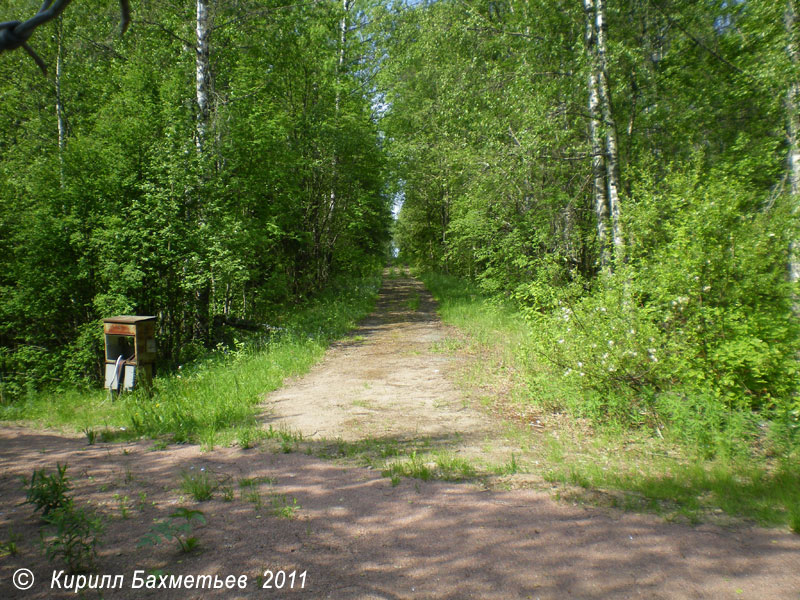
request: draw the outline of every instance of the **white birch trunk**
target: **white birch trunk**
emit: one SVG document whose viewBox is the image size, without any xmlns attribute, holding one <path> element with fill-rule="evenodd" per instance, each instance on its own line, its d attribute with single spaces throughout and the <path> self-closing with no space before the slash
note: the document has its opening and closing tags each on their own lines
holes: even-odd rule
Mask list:
<svg viewBox="0 0 800 600">
<path fill-rule="evenodd" d="M 610 264 L 610 258 L 607 227 L 608 215 L 608 207 L 606 191 L 604 156 L 601 141 L 601 125 L 600 98 L 598 86 L 598 65 L 596 49 L 595 19 L 594 0 L 584 0 L 584 5 L 586 25 L 585 38 L 586 49 L 589 60 L 588 87 L 590 123 L 590 133 L 592 153 L 593 191 L 601 269 L 607 269 Z"/>
<path fill-rule="evenodd" d="M 209 32 L 209 16 L 208 12 L 209 0 L 196 0 L 196 100 L 197 104 L 196 147 L 198 156 L 202 159 L 207 151 L 207 139 L 211 111 L 210 102 L 211 78 Z M 194 337 L 207 345 L 211 340 L 210 308 L 213 291 L 213 271 L 210 271 L 210 276 L 199 288 L 195 293 L 196 310 L 194 328 Z M 205 223 L 205 217 L 202 205 L 202 193 L 199 193 L 195 206 L 195 217 L 198 226 L 202 228 Z M 202 170 L 199 177 L 201 184 L 205 180 Z M 201 170 L 205 167 L 201 160 Z"/>
<path fill-rule="evenodd" d="M 56 69 L 55 76 L 56 113 L 57 121 L 58 144 L 60 175 L 60 184 L 62 188 L 65 186 L 64 161 L 64 152 L 66 148 L 66 123 L 61 88 L 61 84 L 63 72 L 63 33 L 61 17 L 59 17 L 56 27 L 57 43 Z"/>
<path fill-rule="evenodd" d="M 345 64 L 348 23 L 348 15 L 352 0 L 342 0 L 342 14 L 339 24 L 339 47 L 335 83 L 336 87 L 335 96 L 335 117 L 338 121 L 340 111 L 342 76 Z M 328 205 L 323 228 L 325 235 L 325 242 L 330 252 L 335 246 L 337 235 L 333 233 L 334 225 L 334 220 L 337 204 L 336 190 L 338 163 L 338 156 L 334 150 L 331 160 L 331 179 L 332 183 L 328 200 Z M 326 272 L 320 275 L 324 278 L 327 277 L 327 265 Z"/>
<path fill-rule="evenodd" d="M 616 131 L 616 125 L 611 108 L 610 85 L 609 87 L 606 53 L 607 26 L 605 16 L 605 0 L 595 0 L 597 44 L 596 48 L 598 63 L 598 84 L 606 145 L 606 176 L 608 192 L 608 202 L 611 215 L 612 239 L 614 248 L 615 260 L 619 263 L 623 260 L 624 252 L 624 241 L 621 220 L 619 164 L 619 155 Z"/>
<path fill-rule="evenodd" d="M 795 0 L 788 0 L 785 15 L 785 24 L 787 40 L 787 52 L 791 62 L 793 75 L 789 85 L 786 104 L 787 116 L 788 169 L 791 188 L 791 196 L 794 206 L 793 214 L 797 216 L 800 211 L 800 139 L 800 117 L 798 103 L 800 99 L 800 84 L 797 80 L 798 68 L 800 68 L 800 50 L 797 37 L 797 12 Z M 789 280 L 794 283 L 800 282 L 800 240 L 795 240 L 791 243 L 788 270 Z"/>
<path fill-rule="evenodd" d="M 196 100 L 198 109 L 196 133 L 196 142 L 198 153 L 203 154 L 207 134 L 210 111 L 209 93 L 210 85 L 210 54 L 208 34 L 208 0 L 196 0 Z"/>
<path fill-rule="evenodd" d="M 348 24 L 348 16 L 351 0 L 342 0 L 343 13 L 340 22 L 340 31 L 339 50 L 337 75 L 336 106 L 336 112 L 338 116 L 340 105 L 340 91 L 341 75 L 344 71 L 344 67 L 346 54 L 346 48 Z"/>
</svg>

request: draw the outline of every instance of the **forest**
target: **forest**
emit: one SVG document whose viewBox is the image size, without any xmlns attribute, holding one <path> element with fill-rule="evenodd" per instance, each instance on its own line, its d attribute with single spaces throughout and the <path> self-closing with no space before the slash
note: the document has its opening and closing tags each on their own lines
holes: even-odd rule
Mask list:
<svg viewBox="0 0 800 600">
<path fill-rule="evenodd" d="M 383 120 L 397 187 L 404 200 L 395 231 L 402 257 L 416 264 L 474 280 L 484 293 L 514 303 L 532 326 L 530 339 L 518 348 L 529 368 L 523 371 L 531 401 L 546 408 L 661 434 L 668 429 L 715 452 L 714 432 L 723 432 L 728 450 L 764 442 L 764 429 L 779 448 L 796 447 L 798 430 L 797 227 L 798 191 L 798 31 L 796 3 L 763 1 L 587 0 L 580 2 L 436 2 L 402 12 L 386 39 L 388 57 L 379 70 L 388 110 Z"/>
<path fill-rule="evenodd" d="M 390 210 L 384 187 L 385 157 L 359 65 L 368 49 L 349 29 L 346 13 L 332 2 L 309 2 L 291 6 L 267 2 L 184 2 L 158 0 L 133 3 L 134 25 L 120 38 L 117 2 L 76 2 L 30 41 L 48 69 L 45 76 L 25 52 L 5 52 L 0 65 L 0 170 L 0 369 L 4 402 L 53 382 L 98 382 L 102 347 L 100 318 L 120 314 L 158 315 L 161 359 L 178 364 L 224 341 L 214 323 L 236 320 L 271 324 L 276 311 L 286 311 L 326 287 L 335 273 L 367 271 L 387 245 Z M 33 16 L 39 6 L 33 1 L 5 2 L 3 19 Z"/>
<path fill-rule="evenodd" d="M 676 436 L 714 453 L 752 447 L 795 460 L 800 440 L 798 317 L 800 162 L 800 41 L 796 0 L 441 0 L 433 2 L 313 1 L 287 5 L 271 0 L 136 0 L 129 30 L 121 37 L 117 2 L 77 1 L 29 40 L 48 72 L 22 50 L 0 53 L 0 393 L 6 406 L 54 385 L 99 385 L 102 338 L 99 319 L 116 314 L 157 314 L 159 351 L 174 366 L 227 344 L 219 323 L 269 323 L 307 303 L 342 277 L 368 276 L 390 257 L 426 273 L 469 281 L 484 302 L 513 307 L 530 326 L 530 337 L 516 348 L 526 402 L 601 424 Z M 0 20 L 25 19 L 38 9 L 36 1 L 12 0 L 3 5 Z"/>
</svg>

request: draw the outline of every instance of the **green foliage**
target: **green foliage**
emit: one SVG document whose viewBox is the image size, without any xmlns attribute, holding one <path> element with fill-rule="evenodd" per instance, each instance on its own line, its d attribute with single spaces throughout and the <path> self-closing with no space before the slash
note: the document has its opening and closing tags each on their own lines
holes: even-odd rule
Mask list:
<svg viewBox="0 0 800 600">
<path fill-rule="evenodd" d="M 397 478 L 398 482 L 400 476 L 411 477 L 427 481 L 434 477 L 434 469 L 431 465 L 427 463 L 414 451 L 407 459 L 395 460 L 388 463 L 381 473 L 385 477 L 390 477 L 394 485 Z"/>
<path fill-rule="evenodd" d="M 369 96 L 361 91 L 367 76 L 360 66 L 364 49 L 352 34 L 340 48 L 340 8 L 325 2 L 286 7 L 250 0 L 220 7 L 212 15 L 211 55 L 214 97 L 206 147 L 198 153 L 194 79 L 195 55 L 181 40 L 193 38 L 194 28 L 179 6 L 158 0 L 140 8 L 140 21 L 158 23 L 160 27 L 133 27 L 124 38 L 87 46 L 86 40 L 106 40 L 114 26 L 112 14 L 98 16 L 75 6 L 59 25 L 59 35 L 43 36 L 37 48 L 49 65 L 60 55 L 59 98 L 69 119 L 66 133 L 59 139 L 53 112 L 55 97 L 44 100 L 41 74 L 16 53 L 0 64 L 0 76 L 8 81 L 0 108 L 0 277 L 0 404 L 18 403 L 42 390 L 95 386 L 102 378 L 102 318 L 117 314 L 158 314 L 160 372 L 203 355 L 219 344 L 235 348 L 241 332 L 225 323 L 238 319 L 271 326 L 276 313 L 318 293 L 342 273 L 359 273 L 383 257 L 390 220 L 388 197 L 384 193 L 385 159 Z M 0 7 L 1 16 L 12 19 L 31 9 L 21 0 L 13 0 Z"/>
<path fill-rule="evenodd" d="M 704 511 L 716 506 L 729 515 L 750 518 L 765 526 L 788 522 L 790 528 L 796 526 L 797 506 L 800 499 L 800 478 L 797 469 L 784 465 L 772 472 L 747 462 L 713 461 L 705 464 L 696 461 L 692 464 L 672 465 L 668 472 L 641 472 L 613 470 L 582 462 L 558 466 L 548 472 L 545 478 L 549 481 L 570 483 L 586 488 L 599 488 L 624 491 L 632 508 L 642 508 L 671 517 L 682 516 L 696 522 Z"/>
<path fill-rule="evenodd" d="M 250 427 L 242 427 L 237 433 L 237 442 L 240 448 L 244 449 L 248 449 L 253 447 L 263 435 L 261 430 L 256 427 L 252 426 Z"/>
<path fill-rule="evenodd" d="M 8 539 L 4 542 L 0 543 L 0 556 L 16 556 L 19 551 L 18 543 L 22 541 L 22 535 L 14 533 L 13 530 L 9 530 Z"/>
<path fill-rule="evenodd" d="M 68 465 L 57 464 L 56 473 L 47 474 L 46 469 L 34 470 L 26 489 L 26 503 L 34 505 L 35 510 L 41 511 L 43 517 L 47 518 L 52 511 L 63 508 L 72 502 L 66 494 L 72 487 L 69 478 L 66 474 Z"/>
<path fill-rule="evenodd" d="M 197 470 L 190 466 L 190 470 L 181 472 L 181 489 L 192 497 L 196 501 L 200 502 L 210 500 L 219 485 L 218 481 L 203 467 Z"/>
<path fill-rule="evenodd" d="M 83 431 L 86 437 L 88 445 L 93 445 L 97 438 L 97 433 L 94 429 L 90 428 L 85 428 Z"/>
<path fill-rule="evenodd" d="M 517 461 L 516 456 L 512 452 L 511 457 L 507 463 L 500 465 L 496 468 L 494 470 L 497 474 L 502 475 L 512 475 L 518 473 L 520 470 L 520 466 Z"/>
<path fill-rule="evenodd" d="M 538 360 L 551 366 L 550 371 L 532 376 L 532 389 L 546 398 L 561 397 L 560 401 L 545 401 L 553 409 L 566 403 L 571 410 L 599 422 L 645 425 L 654 430 L 669 425 L 670 432 L 709 453 L 744 451 L 757 436 L 758 416 L 771 420 L 791 413 L 799 381 L 795 350 L 798 338 L 798 323 L 792 315 L 792 292 L 785 280 L 786 249 L 792 234 L 781 198 L 767 210 L 760 210 L 753 195 L 737 182 L 714 177 L 701 184 L 693 174 L 676 176 L 668 193 L 653 195 L 643 192 L 631 215 L 630 265 L 596 282 L 591 292 L 575 297 L 567 290 L 553 311 L 543 313 L 529 308 L 526 313 L 540 334 L 530 348 Z M 546 391 L 548 377 L 555 387 L 573 391 L 561 394 Z"/>
<path fill-rule="evenodd" d="M 169 515 L 169 519 L 155 523 L 151 528 L 150 532 L 141 538 L 137 547 L 157 546 L 163 541 L 175 540 L 183 553 L 188 553 L 195 549 L 199 543 L 198 539 L 191 535 L 194 525 L 204 525 L 206 521 L 203 511 L 192 509 L 180 508 Z"/>
<path fill-rule="evenodd" d="M 448 453 L 442 453 L 431 456 L 418 455 L 415 449 L 408 457 L 387 461 L 382 471 L 382 475 L 391 479 L 393 485 L 398 485 L 401 476 L 424 480 L 439 479 L 449 481 L 459 481 L 476 477 L 476 470 L 468 461 Z"/>
<path fill-rule="evenodd" d="M 96 548 L 99 543 L 99 537 L 104 530 L 103 520 L 94 511 L 77 506 L 66 493 L 72 488 L 66 472 L 69 465 L 57 464 L 56 473 L 49 474 L 43 469 L 34 471 L 27 485 L 26 496 L 26 503 L 34 505 L 35 510 L 41 511 L 43 520 L 46 524 L 40 531 L 41 543 L 49 561 L 61 558 L 71 573 L 86 572 L 93 568 L 97 554 Z M 13 547 L 9 547 L 9 551 L 16 552 L 16 544 L 12 538 Z"/>
<path fill-rule="evenodd" d="M 443 320 L 462 329 L 468 347 L 482 356 L 480 385 L 494 385 L 498 375 L 506 386 L 505 369 L 514 374 L 510 403 L 538 411 L 545 408 L 557 414 L 528 440 L 546 480 L 580 486 L 589 491 L 570 496 L 571 500 L 608 503 L 628 509 L 654 511 L 669 517 L 697 521 L 720 511 L 770 525 L 795 523 L 800 502 L 800 482 L 798 425 L 795 416 L 778 410 L 753 411 L 729 406 L 713 395 L 666 380 L 668 391 L 646 386 L 638 392 L 641 381 L 657 380 L 664 356 L 656 354 L 657 362 L 650 358 L 651 339 L 637 335 L 622 336 L 625 345 L 612 355 L 597 342 L 618 327 L 623 334 L 629 322 L 607 314 L 611 312 L 630 315 L 623 298 L 596 292 L 577 302 L 571 300 L 569 313 L 522 318 L 521 312 L 479 294 L 474 283 L 451 276 L 428 273 L 424 277 L 439 305 Z M 556 360 L 583 360 L 588 356 L 596 362 L 575 367 L 587 370 L 563 376 L 568 367 Z M 500 475 L 521 468 L 514 455 L 509 463 L 492 469 Z M 603 359 L 606 369 L 613 359 L 623 373 L 603 374 Z M 563 420 L 564 412 L 593 419 Z M 398 484 L 403 471 L 396 468 L 390 475 Z M 559 344 L 560 334 L 574 336 Z M 552 427 L 557 436 L 545 433 Z"/>
<path fill-rule="evenodd" d="M 113 496 L 114 500 L 117 502 L 120 515 L 122 519 L 126 519 L 130 518 L 130 508 L 129 503 L 130 499 L 128 495 L 123 495 L 116 493 Z"/>
<path fill-rule="evenodd" d="M 102 518 L 92 510 L 76 506 L 71 499 L 65 503 L 49 512 L 45 518 L 47 525 L 40 533 L 42 542 L 46 555 L 50 561 L 61 558 L 71 573 L 85 572 L 94 568 L 97 555 L 97 546 L 100 542 L 99 537 L 105 528 Z"/>
<path fill-rule="evenodd" d="M 618 133 L 622 249 L 615 264 L 600 268 L 595 200 L 589 183 L 593 176 L 587 115 L 589 62 L 585 47 L 562 40 L 582 40 L 584 21 L 580 8 L 516 2 L 497 8 L 469 1 L 431 3 L 378 14 L 391 34 L 383 40 L 388 53 L 378 78 L 390 104 L 385 119 L 401 208 L 394 234 L 401 258 L 426 268 L 466 276 L 492 301 L 517 306 L 536 332 L 527 339 L 520 332 L 507 352 L 518 362 L 532 402 L 613 428 L 639 427 L 682 441 L 708 455 L 745 453 L 768 438 L 791 454 L 800 424 L 797 349 L 800 332 L 793 308 L 798 291 L 786 282 L 788 249 L 800 239 L 795 198 L 785 190 L 785 150 L 776 135 L 786 121 L 785 91 L 792 85 L 780 6 L 757 2 L 745 12 L 734 5 L 676 2 L 669 17 L 692 25 L 694 39 L 668 32 L 667 16 L 627 2 L 608 7 L 608 75 Z M 467 321 L 475 305 L 454 296 L 452 286 L 440 278 L 447 299 L 442 314 Z M 537 39 L 509 33 L 528 31 L 531 22 L 537 22 Z M 476 335 L 494 335 L 488 326 Z"/>
<path fill-rule="evenodd" d="M 297 498 L 292 498 L 291 502 L 284 495 L 276 495 L 271 498 L 272 510 L 272 514 L 277 517 L 289 519 L 293 519 L 295 516 L 297 511 L 300 507 L 297 502 Z"/>
</svg>

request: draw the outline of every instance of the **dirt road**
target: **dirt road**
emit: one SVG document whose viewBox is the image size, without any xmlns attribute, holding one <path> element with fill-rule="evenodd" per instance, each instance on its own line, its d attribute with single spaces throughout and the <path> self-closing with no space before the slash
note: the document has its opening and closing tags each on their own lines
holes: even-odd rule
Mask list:
<svg viewBox="0 0 800 600">
<path fill-rule="evenodd" d="M 454 368 L 454 359 L 438 349 L 449 335 L 438 318 L 434 300 L 419 280 L 404 276 L 385 279 L 375 310 L 345 341 L 334 344 L 325 357 L 309 374 L 286 385 L 267 398 L 264 420 L 299 432 L 306 438 L 332 440 L 357 441 L 365 439 L 425 443 L 430 447 L 473 459 L 489 451 L 500 457 L 504 451 L 498 429 L 484 414 L 472 408 L 454 384 L 450 375 Z"/>
</svg>

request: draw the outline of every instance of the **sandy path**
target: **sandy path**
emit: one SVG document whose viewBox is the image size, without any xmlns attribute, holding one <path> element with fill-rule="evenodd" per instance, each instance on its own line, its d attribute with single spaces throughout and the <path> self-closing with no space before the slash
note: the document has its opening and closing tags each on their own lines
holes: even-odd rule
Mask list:
<svg viewBox="0 0 800 600">
<path fill-rule="evenodd" d="M 494 428 L 484 415 L 470 408 L 446 374 L 453 369 L 453 359 L 435 350 L 436 344 L 446 338 L 446 331 L 436 314 L 435 302 L 420 281 L 407 277 L 385 278 L 376 309 L 345 341 L 335 344 L 327 353 L 325 359 L 304 377 L 290 382 L 267 398 L 265 420 L 302 432 L 305 438 L 352 441 L 365 439 L 426 440 L 432 445 L 471 455 L 480 454 L 483 443 L 495 436 Z"/>
<path fill-rule="evenodd" d="M 274 453 L 265 446 L 257 449 L 221 448 L 203 454 L 198 446 L 182 445 L 154 452 L 151 442 L 86 445 L 85 439 L 14 427 L 0 427 L 0 543 L 19 535 L 19 554 L 0 558 L 0 598 L 76 598 L 74 593 L 48 589 L 53 567 L 43 558 L 37 541 L 38 521 L 24 501 L 19 480 L 33 469 L 69 462 L 77 502 L 93 504 L 106 518 L 107 528 L 98 561 L 99 574 L 125 574 L 124 589 L 103 591 L 103 598 L 296 598 L 350 600 L 484 600 L 595 598 L 800 600 L 800 537 L 785 531 L 746 527 L 727 528 L 666 523 L 657 517 L 569 505 L 536 490 L 484 491 L 473 485 L 403 480 L 397 487 L 374 470 L 349 467 L 308 455 Z M 418 282 L 399 280 L 387 283 L 411 298 L 382 298 L 378 311 L 363 325 L 357 337 L 336 346 L 313 372 L 268 399 L 274 413 L 264 419 L 298 428 L 313 437 L 358 439 L 362 435 L 392 437 L 426 436 L 466 452 L 494 433 L 479 415 L 466 408 L 444 374 L 453 366 L 443 355 L 430 352 L 430 345 L 444 335 Z M 166 518 L 178 505 L 202 509 L 209 523 L 195 531 L 202 548 L 182 555 L 173 544 L 139 549 L 136 543 L 156 519 Z M 245 590 L 133 590 L 129 587 L 136 569 L 173 574 L 247 575 Z M 222 484 L 211 501 L 196 503 L 179 489 L 182 473 L 203 468 Z M 267 569 L 307 572 L 304 589 L 262 590 L 256 578 Z M 10 584 L 12 574 L 21 567 L 32 569 L 38 581 L 30 591 L 20 592 Z M 292 519 L 275 516 L 273 506 L 297 505 Z M 419 293 L 420 314 L 402 308 Z M 127 497 L 127 518 L 123 518 L 119 499 Z M 253 487 L 240 487 L 245 477 L 259 482 Z"/>
</svg>

